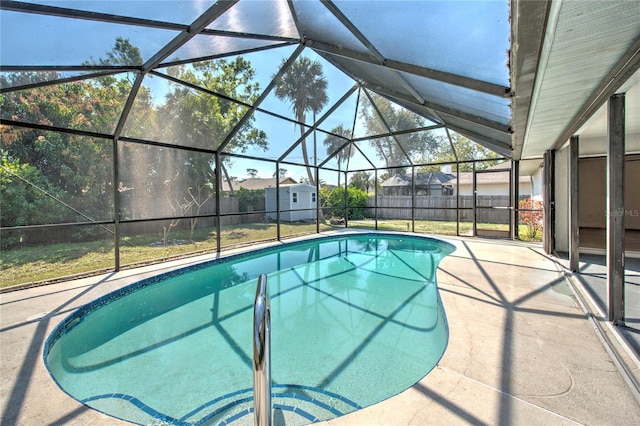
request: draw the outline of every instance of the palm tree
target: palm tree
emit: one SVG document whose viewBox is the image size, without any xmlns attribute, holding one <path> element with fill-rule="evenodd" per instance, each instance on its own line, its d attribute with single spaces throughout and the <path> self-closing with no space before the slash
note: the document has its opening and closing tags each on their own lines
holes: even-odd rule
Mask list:
<svg viewBox="0 0 640 426">
<path fill-rule="evenodd" d="M 323 72 L 321 63 L 303 56 L 296 60 L 291 66 L 283 75 L 276 85 L 275 92 L 276 97 L 282 100 L 288 100 L 291 104 L 292 109 L 298 122 L 305 123 L 306 115 L 307 112 L 317 113 L 326 105 L 329 99 L 327 93 L 327 82 Z M 305 139 L 301 140 L 303 156 L 310 184 L 315 185 L 315 178 L 309 163 L 308 153 Z M 305 131 L 303 126 L 300 124 L 300 133 L 302 138 Z M 282 67 L 286 62 L 286 58 L 281 65 Z"/>
<path fill-rule="evenodd" d="M 340 149 L 347 141 L 351 139 L 352 133 L 351 129 L 347 129 L 343 125 L 339 125 L 332 130 L 332 134 L 326 137 L 323 142 L 327 150 L 327 155 L 335 155 L 338 163 L 338 169 L 341 170 L 341 164 L 345 162 L 354 155 L 354 150 L 350 144 Z M 340 172 L 338 175 L 338 187 L 340 187 Z"/>
</svg>

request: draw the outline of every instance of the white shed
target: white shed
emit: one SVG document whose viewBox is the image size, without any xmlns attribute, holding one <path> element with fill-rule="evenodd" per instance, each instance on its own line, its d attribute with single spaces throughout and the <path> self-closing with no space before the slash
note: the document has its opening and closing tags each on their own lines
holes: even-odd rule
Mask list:
<svg viewBox="0 0 640 426">
<path fill-rule="evenodd" d="M 280 185 L 280 197 L 279 202 L 280 220 L 290 222 L 309 220 L 315 220 L 317 216 L 317 198 L 316 187 L 308 184 L 300 183 L 302 184 Z M 267 217 L 276 221 L 276 187 L 269 187 L 265 189 L 265 208 L 267 212 Z"/>
</svg>

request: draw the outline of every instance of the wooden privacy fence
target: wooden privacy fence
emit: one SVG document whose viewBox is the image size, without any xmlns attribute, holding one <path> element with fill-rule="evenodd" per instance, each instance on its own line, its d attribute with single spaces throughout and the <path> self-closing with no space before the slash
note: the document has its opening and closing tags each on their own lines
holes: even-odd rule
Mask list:
<svg viewBox="0 0 640 426">
<path fill-rule="evenodd" d="M 415 199 L 415 207 L 414 216 L 416 220 L 456 221 L 456 196 L 439 196 L 415 196 L 413 200 L 411 196 L 377 196 L 378 219 L 395 219 L 412 220 L 412 203 Z M 489 195 L 477 197 L 477 218 L 479 222 L 505 224 L 509 222 L 509 196 Z M 459 196 L 460 221 L 473 221 L 473 196 Z M 368 202 L 368 216 L 375 217 L 376 197 L 369 197 Z M 504 207 L 501 209 L 491 209 L 482 207 Z"/>
</svg>

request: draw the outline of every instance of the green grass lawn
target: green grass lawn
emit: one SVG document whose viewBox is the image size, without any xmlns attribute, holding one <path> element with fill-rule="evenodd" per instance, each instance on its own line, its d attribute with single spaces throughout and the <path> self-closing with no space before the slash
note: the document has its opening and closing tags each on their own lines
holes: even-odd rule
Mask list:
<svg viewBox="0 0 640 426">
<path fill-rule="evenodd" d="M 0 288 L 29 283 L 34 283 L 96 272 L 113 270 L 114 260 L 114 239 L 104 239 L 87 242 L 61 243 L 14 248 L 0 251 Z M 120 245 L 120 260 L 123 267 L 157 262 L 200 253 L 214 252 L 217 247 L 216 228 L 203 228 L 195 231 L 191 242 L 188 231 L 174 231 L 168 238 L 169 244 L 163 246 L 163 236 L 157 233 L 122 237 Z M 277 228 L 275 223 L 255 223 L 223 226 L 221 230 L 221 249 L 258 242 L 277 239 Z M 456 223 L 439 221 L 415 221 L 415 232 L 442 235 L 456 235 Z M 281 237 L 286 238 L 316 233 L 316 223 L 281 223 Z M 411 221 L 403 220 L 378 220 L 378 230 L 411 231 Z M 375 221 L 371 219 L 349 221 L 349 227 L 369 229 L 375 229 Z M 507 231 L 508 225 L 478 224 L 478 229 L 495 229 Z M 541 232 L 534 239 L 526 238 L 526 226 L 520 225 L 520 239 L 527 241 L 541 241 Z M 472 228 L 471 222 L 461 222 L 459 229 L 461 235 L 471 234 Z M 343 227 L 320 224 L 320 231 Z"/>
</svg>

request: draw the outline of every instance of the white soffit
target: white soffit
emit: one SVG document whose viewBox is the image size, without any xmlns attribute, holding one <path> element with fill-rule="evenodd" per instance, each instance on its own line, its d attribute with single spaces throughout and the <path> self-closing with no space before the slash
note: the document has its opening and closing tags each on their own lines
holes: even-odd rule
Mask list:
<svg viewBox="0 0 640 426">
<path fill-rule="evenodd" d="M 570 126 L 586 103 L 611 70 L 620 60 L 636 41 L 640 33 L 640 3 L 636 1 L 569 1 L 565 0 L 552 3 L 536 81 L 533 91 L 532 100 L 521 158 L 533 158 L 538 157 L 558 143 L 557 138 Z"/>
</svg>

